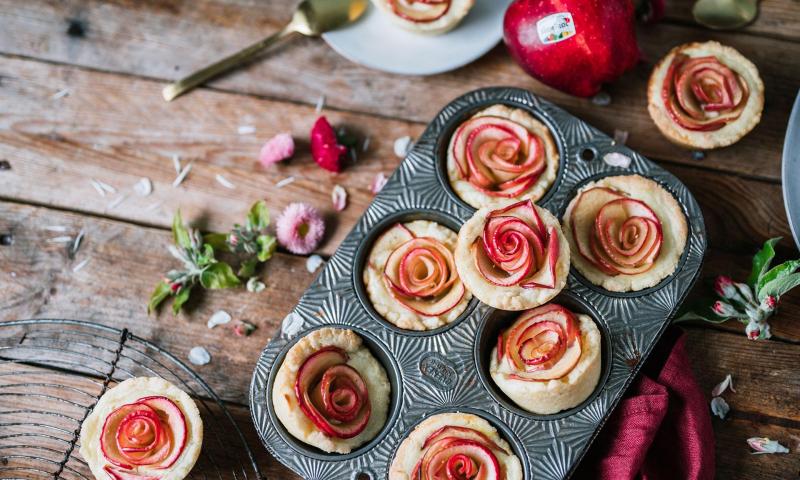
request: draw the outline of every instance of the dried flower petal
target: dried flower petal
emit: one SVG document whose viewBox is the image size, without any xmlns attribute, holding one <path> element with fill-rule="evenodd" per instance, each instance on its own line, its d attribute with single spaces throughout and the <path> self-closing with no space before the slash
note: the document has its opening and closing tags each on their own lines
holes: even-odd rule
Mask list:
<svg viewBox="0 0 800 480">
<path fill-rule="evenodd" d="M 294 182 L 295 180 L 295 176 L 291 176 L 284 179 L 283 179 L 276 183 L 276 188 L 282 188 Z"/>
<path fill-rule="evenodd" d="M 287 206 L 277 220 L 276 225 L 276 232 L 279 243 L 292 253 L 304 255 L 310 253 L 317 248 L 325 232 L 325 224 L 319 212 L 309 204 L 301 203 L 292 203 Z"/>
<path fill-rule="evenodd" d="M 777 442 L 766 437 L 752 437 L 747 439 L 748 445 L 755 451 L 751 454 L 764 454 L 785 453 L 789 453 L 789 449 Z"/>
<path fill-rule="evenodd" d="M 120 195 L 112 201 L 107 205 L 107 210 L 112 210 L 118 206 L 124 201 L 128 198 L 126 194 L 121 194 L 123 195 Z"/>
<path fill-rule="evenodd" d="M 377 195 L 381 191 L 388 181 L 387 177 L 385 176 L 383 172 L 379 172 L 375 177 L 372 182 L 370 186 L 370 190 L 373 195 Z"/>
<path fill-rule="evenodd" d="M 394 154 L 400 158 L 405 158 L 408 153 L 413 145 L 412 141 L 410 136 L 404 136 L 395 140 L 394 145 Z"/>
<path fill-rule="evenodd" d="M 246 337 L 251 335 L 255 331 L 257 327 L 250 322 L 242 320 L 237 323 L 234 327 L 234 333 L 238 336 Z"/>
<path fill-rule="evenodd" d="M 75 265 L 72 270 L 73 273 L 76 273 L 81 270 L 89 263 L 90 259 L 91 258 L 87 258 Z"/>
<path fill-rule="evenodd" d="M 145 197 L 149 195 L 152 191 L 152 184 L 149 178 L 143 177 L 133 187 L 135 192 L 140 196 Z"/>
<path fill-rule="evenodd" d="M 713 388 L 711 393 L 714 397 L 722 395 L 729 387 L 732 392 L 736 393 L 736 392 L 733 386 L 732 378 L 731 374 L 728 374 L 723 381 L 718 384 Z"/>
<path fill-rule="evenodd" d="M 710 403 L 711 409 L 713 414 L 717 416 L 721 419 L 724 419 L 730 410 L 730 408 L 726 401 L 721 397 L 717 397 L 712 398 Z"/>
<path fill-rule="evenodd" d="M 627 168 L 631 165 L 632 159 L 628 156 L 618 152 L 608 152 L 603 157 L 603 161 L 610 166 L 616 167 Z"/>
<path fill-rule="evenodd" d="M 65 88 L 57 92 L 51 96 L 52 101 L 53 100 L 57 100 L 69 95 L 70 91 L 68 91 L 70 90 Z"/>
<path fill-rule="evenodd" d="M 221 310 L 214 313 L 209 319 L 206 326 L 210 329 L 220 325 L 226 324 L 230 322 L 232 318 L 230 314 L 223 310 Z"/>
<path fill-rule="evenodd" d="M 625 130 L 615 129 L 613 138 L 612 145 L 625 145 L 629 136 L 629 132 Z"/>
<path fill-rule="evenodd" d="M 209 352 L 203 347 L 198 346 L 192 348 L 189 353 L 188 357 L 189 361 L 193 364 L 202 366 L 208 364 L 211 360 L 211 356 Z"/>
<path fill-rule="evenodd" d="M 237 130 L 238 134 L 241 135 L 247 135 L 255 133 L 256 129 L 254 126 L 250 125 L 240 125 Z"/>
<path fill-rule="evenodd" d="M 326 103 L 326 96 L 323 94 L 318 97 L 315 107 L 315 111 L 318 115 L 324 108 Z"/>
<path fill-rule="evenodd" d="M 175 173 L 178 174 L 182 171 L 182 167 L 180 157 L 178 154 L 173 154 L 171 158 L 172 158 L 173 165 L 175 170 Z"/>
<path fill-rule="evenodd" d="M 262 291 L 266 288 L 265 284 L 256 277 L 251 277 L 247 282 L 246 287 L 248 291 L 254 293 L 258 293 Z"/>
<path fill-rule="evenodd" d="M 607 92 L 601 91 L 595 95 L 591 98 L 591 102 L 595 105 L 601 106 L 605 106 L 610 105 L 611 101 L 611 96 Z"/>
<path fill-rule="evenodd" d="M 227 178 L 220 174 L 217 174 L 215 177 L 216 181 L 224 187 L 230 189 L 235 189 L 235 185 L 227 179 Z"/>
<path fill-rule="evenodd" d="M 173 187 L 176 188 L 183 182 L 191 170 L 192 168 L 192 162 L 183 168 L 178 174 L 172 184 Z"/>
<path fill-rule="evenodd" d="M 323 258 L 319 255 L 314 254 L 308 257 L 306 264 L 307 269 L 310 273 L 314 273 L 324 262 Z"/>
<path fill-rule="evenodd" d="M 301 331 L 303 327 L 303 320 L 301 316 L 294 312 L 290 312 L 284 319 L 282 323 L 281 329 L 282 335 L 287 338 L 291 338 Z"/>
<path fill-rule="evenodd" d="M 48 242 L 53 243 L 71 243 L 74 239 L 70 236 L 59 236 L 52 238 L 48 239 Z"/>
<path fill-rule="evenodd" d="M 265 142 L 260 151 L 259 156 L 259 162 L 266 167 L 292 157 L 295 150 L 295 144 L 292 136 L 288 133 L 280 133 Z"/>
<path fill-rule="evenodd" d="M 342 211 L 346 208 L 347 204 L 347 192 L 343 186 L 336 184 L 333 189 L 331 196 L 334 209 L 338 211 Z"/>
</svg>

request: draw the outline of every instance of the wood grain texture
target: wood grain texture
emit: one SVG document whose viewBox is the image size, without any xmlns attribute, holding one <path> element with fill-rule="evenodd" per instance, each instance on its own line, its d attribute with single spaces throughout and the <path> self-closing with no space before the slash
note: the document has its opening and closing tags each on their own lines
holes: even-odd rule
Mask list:
<svg viewBox="0 0 800 480">
<path fill-rule="evenodd" d="M 795 0 L 769 0 L 759 2 L 759 15 L 756 21 L 738 30 L 737 33 L 744 33 L 777 38 L 796 41 L 800 40 L 800 10 Z M 690 24 L 695 24 L 692 12 L 692 8 L 696 0 L 671 0 L 666 2 L 666 18 L 670 20 Z"/>
<path fill-rule="evenodd" d="M 800 56 L 800 43 L 729 33 L 718 33 L 682 25 L 663 23 L 641 29 L 639 37 L 646 61 L 608 89 L 613 99 L 612 105 L 600 109 L 588 100 L 563 95 L 524 75 L 501 46 L 473 64 L 451 73 L 424 78 L 406 77 L 375 72 L 350 63 L 316 39 L 297 39 L 250 66 L 213 83 L 213 87 L 313 105 L 321 94 L 325 94 L 331 107 L 427 123 L 448 99 L 472 89 L 489 85 L 511 85 L 534 90 L 611 134 L 616 129 L 630 131 L 629 145 L 646 155 L 676 163 L 693 164 L 690 151 L 672 146 L 655 128 L 646 111 L 645 88 L 651 65 L 672 47 L 686 41 L 716 39 L 738 49 L 759 67 L 767 88 L 765 113 L 760 126 L 735 147 L 711 152 L 702 166 L 777 181 L 780 176 L 780 151 L 791 102 L 800 84 L 800 65 L 791 60 Z M 267 2 L 212 0 L 156 2 L 51 1 L 37 0 L 26 2 L 0 0 L 0 21 L 7 27 L 0 31 L 0 52 L 165 80 L 176 79 L 222 55 L 248 44 L 287 21 L 292 0 Z M 172 111 L 200 101 L 196 93 L 168 107 Z M 768 23 L 781 12 L 765 9 L 758 22 Z M 151 95 L 159 89 L 154 88 L 141 93 Z"/>
</svg>

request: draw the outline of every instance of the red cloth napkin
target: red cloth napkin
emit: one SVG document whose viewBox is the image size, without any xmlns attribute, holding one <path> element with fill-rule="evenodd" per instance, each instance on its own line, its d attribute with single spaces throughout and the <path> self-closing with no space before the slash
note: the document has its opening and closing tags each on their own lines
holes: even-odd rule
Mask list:
<svg viewBox="0 0 800 480">
<path fill-rule="evenodd" d="M 685 348 L 685 334 L 677 327 L 671 327 L 663 336 L 637 378 L 603 428 L 576 472 L 573 478 L 620 480 L 631 479 L 656 480 L 709 480 L 714 478 L 715 464 L 714 439 L 708 404 L 694 377 Z"/>
</svg>

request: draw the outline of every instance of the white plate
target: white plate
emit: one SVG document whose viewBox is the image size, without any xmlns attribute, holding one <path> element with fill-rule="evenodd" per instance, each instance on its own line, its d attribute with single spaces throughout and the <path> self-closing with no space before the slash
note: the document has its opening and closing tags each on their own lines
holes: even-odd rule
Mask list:
<svg viewBox="0 0 800 480">
<path fill-rule="evenodd" d="M 392 73 L 408 75 L 431 75 L 456 69 L 477 59 L 493 48 L 502 39 L 502 24 L 505 11 L 512 0 L 477 0 L 465 19 L 451 31 L 441 35 L 431 36 L 409 32 L 394 24 L 388 16 L 370 4 L 362 19 L 345 28 L 323 34 L 324 40 L 337 52 L 352 61 L 368 67 Z"/>
</svg>

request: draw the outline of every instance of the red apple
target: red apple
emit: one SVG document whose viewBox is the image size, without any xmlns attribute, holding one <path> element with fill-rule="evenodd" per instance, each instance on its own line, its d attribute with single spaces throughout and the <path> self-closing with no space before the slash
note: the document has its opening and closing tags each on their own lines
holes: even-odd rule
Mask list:
<svg viewBox="0 0 800 480">
<path fill-rule="evenodd" d="M 635 65 L 640 57 L 634 29 L 634 10 L 631 0 L 515 0 L 508 9 L 504 21 L 504 39 L 512 55 L 526 72 L 548 85 L 576 96 L 588 97 L 596 94 L 604 83 L 613 81 Z"/>
</svg>

